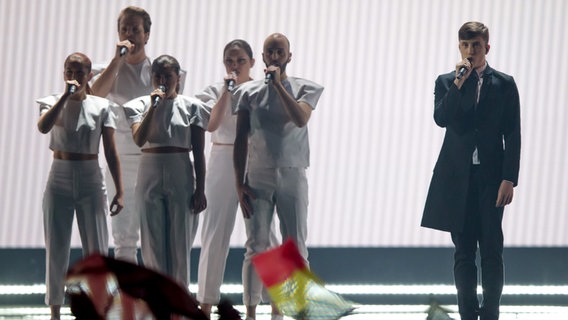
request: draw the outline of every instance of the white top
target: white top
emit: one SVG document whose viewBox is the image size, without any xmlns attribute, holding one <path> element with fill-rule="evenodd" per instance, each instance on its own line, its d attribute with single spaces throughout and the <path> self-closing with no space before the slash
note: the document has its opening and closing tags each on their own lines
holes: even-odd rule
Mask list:
<svg viewBox="0 0 568 320">
<path fill-rule="evenodd" d="M 154 111 L 151 128 L 148 135 L 147 141 L 142 148 L 149 148 L 167 146 L 171 146 L 191 149 L 191 125 L 200 127 L 206 130 L 210 115 L 208 110 L 204 103 L 197 99 L 181 95 L 177 95 L 175 99 L 167 99 Z M 124 104 L 123 108 L 130 126 L 143 120 L 144 115 L 152 105 L 150 96 L 144 96 L 132 100 Z"/>
<path fill-rule="evenodd" d="M 309 166 L 309 151 L 308 130 L 307 125 L 301 128 L 295 125 L 289 118 L 275 89 L 270 85 L 265 84 L 263 80 L 245 82 L 235 91 L 234 96 L 237 101 L 235 105 L 235 111 L 246 110 L 250 111 L 250 122 L 248 167 L 264 168 L 295 167 L 305 168 Z M 286 89 L 296 101 L 308 103 L 314 110 L 324 88 L 320 85 L 301 78 L 289 77 L 281 82 Z"/>
<path fill-rule="evenodd" d="M 236 115 L 233 115 L 232 111 L 232 107 L 227 108 L 222 116 L 221 122 L 218 128 L 211 133 L 211 143 L 228 144 L 233 144 L 235 139 L 236 127 Z M 222 82 L 218 82 L 207 87 L 200 93 L 195 96 L 202 101 L 211 109 L 220 98 L 222 96 L 225 84 Z"/>
<path fill-rule="evenodd" d="M 118 71 L 117 76 L 109 93 L 106 98 L 114 102 L 119 105 L 121 105 L 137 97 L 150 94 L 153 90 L 151 78 L 151 61 L 147 57 L 143 62 L 136 64 L 123 63 Z M 117 114 L 118 118 L 117 125 L 117 129 L 115 135 L 115 142 L 117 146 L 117 150 L 119 154 L 140 154 L 140 148 L 133 142 L 132 132 L 122 108 L 119 108 Z M 97 65 L 93 67 L 93 71 L 97 76 L 92 79 L 94 83 L 106 66 Z"/>
<path fill-rule="evenodd" d="M 50 149 L 74 153 L 91 154 L 98 154 L 100 139 L 103 127 L 116 128 L 116 112 L 117 106 L 111 103 L 109 100 L 95 96 L 87 95 L 85 100 L 76 100 L 68 99 L 65 103 L 62 110 L 59 114 L 55 124 L 50 131 Z M 60 99 L 61 94 L 48 96 L 35 101 L 40 104 L 40 116 L 49 110 Z"/>
</svg>

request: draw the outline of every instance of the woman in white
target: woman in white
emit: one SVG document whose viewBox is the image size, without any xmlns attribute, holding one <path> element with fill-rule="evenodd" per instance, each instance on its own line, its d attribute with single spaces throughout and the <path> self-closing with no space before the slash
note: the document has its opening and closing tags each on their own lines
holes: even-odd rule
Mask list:
<svg viewBox="0 0 568 320">
<path fill-rule="evenodd" d="M 52 319 L 60 319 L 60 307 L 64 299 L 64 278 L 68 267 L 73 218 L 75 213 L 84 255 L 97 252 L 106 255 L 108 251 L 108 232 L 105 214 L 107 205 L 106 190 L 98 160 L 99 144 L 102 136 L 105 156 L 114 181 L 116 193 L 111 203 L 111 215 L 118 214 L 123 206 L 123 191 L 120 166 L 114 141 L 115 118 L 111 104 L 108 100 L 90 95 L 88 82 L 92 76 L 90 59 L 82 53 L 73 53 L 66 58 L 64 65 L 64 76 L 66 87 L 65 93 L 45 97 L 37 100 L 40 105 L 39 131 L 45 134 L 50 133 L 50 147 L 54 156 L 43 199 L 44 231 L 46 246 L 46 284 L 47 290 L 45 301 L 50 307 Z"/>
<path fill-rule="evenodd" d="M 234 228 L 239 201 L 237 196 L 233 164 L 233 146 L 235 138 L 236 124 L 236 117 L 233 113 L 232 106 L 232 90 L 245 82 L 252 80 L 250 73 L 255 61 L 251 47 L 245 40 L 235 39 L 225 45 L 223 52 L 223 62 L 227 74 L 222 82 L 215 83 L 205 88 L 197 97 L 211 107 L 211 116 L 207 129 L 211 134 L 212 145 L 208 161 L 205 193 L 209 201 L 207 210 L 203 216 L 201 239 L 202 245 L 199 262 L 197 299 L 200 303 L 202 311 L 209 317 L 212 306 L 220 302 L 220 289 L 225 271 L 231 235 Z M 275 246 L 278 241 L 271 227 L 271 241 Z"/>
<path fill-rule="evenodd" d="M 189 254 L 197 227 L 197 214 L 205 209 L 207 204 L 204 192 L 205 168 L 204 145 L 204 134 L 209 118 L 209 114 L 204 104 L 197 99 L 177 94 L 180 83 L 180 65 L 174 57 L 163 55 L 152 61 L 152 82 L 155 89 L 149 96 L 144 96 L 133 100 L 124 104 L 124 111 L 130 123 L 135 143 L 142 148 L 142 154 L 135 191 L 137 209 L 140 215 L 142 260 L 145 266 L 170 276 L 187 288 L 189 281 Z M 194 166 L 193 168 L 189 155 L 190 150 L 193 154 Z"/>
</svg>

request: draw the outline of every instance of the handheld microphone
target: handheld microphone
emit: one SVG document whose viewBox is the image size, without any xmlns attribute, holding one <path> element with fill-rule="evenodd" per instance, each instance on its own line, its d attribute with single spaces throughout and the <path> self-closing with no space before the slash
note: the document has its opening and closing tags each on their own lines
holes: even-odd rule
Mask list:
<svg viewBox="0 0 568 320">
<path fill-rule="evenodd" d="M 74 84 L 69 84 L 68 87 L 68 92 L 72 95 L 73 93 L 74 95 L 77 90 L 77 86 Z"/>
<path fill-rule="evenodd" d="M 122 46 L 120 49 L 120 55 L 121 57 L 125 55 L 128 51 L 127 47 L 126 46 Z"/>
<path fill-rule="evenodd" d="M 236 84 L 234 79 L 231 79 L 227 81 L 227 90 L 230 92 L 234 90 L 235 86 L 235 84 Z"/>
<path fill-rule="evenodd" d="M 154 97 L 153 106 L 154 108 L 158 106 L 161 100 L 161 97 L 157 95 Z M 166 92 L 166 87 L 162 85 L 159 85 L 158 88 L 160 91 L 165 92 Z"/>
<path fill-rule="evenodd" d="M 266 73 L 265 78 L 265 84 L 268 84 L 271 80 L 272 82 L 272 73 Z"/>
<path fill-rule="evenodd" d="M 467 68 L 464 66 L 462 66 L 459 70 L 456 78 L 458 79 L 456 80 L 461 80 L 461 79 L 465 74 L 467 72 Z M 471 58 L 467 58 L 467 60 L 471 62 L 472 58 L 470 57 Z"/>
</svg>

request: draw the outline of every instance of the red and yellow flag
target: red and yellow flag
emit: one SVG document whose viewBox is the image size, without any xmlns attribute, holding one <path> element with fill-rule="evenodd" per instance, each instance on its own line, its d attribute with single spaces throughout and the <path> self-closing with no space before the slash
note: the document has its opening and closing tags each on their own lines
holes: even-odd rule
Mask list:
<svg viewBox="0 0 568 320">
<path fill-rule="evenodd" d="M 267 289 L 272 300 L 284 315 L 297 319 L 338 319 L 350 313 L 354 308 L 351 302 L 344 299 L 337 294 L 326 289 L 323 282 L 313 273 L 309 269 L 293 241 L 289 239 L 280 246 L 255 256 L 252 261 L 260 278 Z"/>
</svg>

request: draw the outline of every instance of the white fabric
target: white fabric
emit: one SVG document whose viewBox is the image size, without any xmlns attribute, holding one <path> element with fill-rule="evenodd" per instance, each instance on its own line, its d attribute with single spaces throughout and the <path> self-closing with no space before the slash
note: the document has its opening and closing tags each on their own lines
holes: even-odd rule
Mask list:
<svg viewBox="0 0 568 320">
<path fill-rule="evenodd" d="M 120 67 L 112 87 L 106 98 L 121 106 L 125 103 L 137 97 L 150 94 L 153 90 L 151 79 L 151 61 L 147 57 L 143 62 L 136 64 L 123 63 Z M 140 148 L 133 142 L 130 126 L 126 119 L 123 108 L 119 106 L 118 119 L 118 123 L 115 135 L 115 141 L 119 154 L 140 154 Z M 93 71 L 96 75 L 92 81 L 95 82 L 105 68 L 100 66 L 94 66 Z"/>
<path fill-rule="evenodd" d="M 197 216 L 190 211 L 192 197 L 194 190 L 193 168 L 188 153 L 142 153 L 136 188 L 136 199 L 137 209 L 140 215 L 141 248 L 143 260 L 145 266 L 170 276 L 186 288 L 189 283 L 190 261 L 190 251 L 196 232 L 198 223 Z"/>
<path fill-rule="evenodd" d="M 208 207 L 202 215 L 202 221 L 201 238 L 202 246 L 199 259 L 197 300 L 202 303 L 216 305 L 220 300 L 220 287 L 223 281 L 230 240 L 234 228 L 238 204 L 232 159 L 233 153 L 233 146 L 227 145 L 213 145 L 210 151 L 206 176 L 205 191 L 208 203 Z"/>
<path fill-rule="evenodd" d="M 219 126 L 215 131 L 211 133 L 211 142 L 221 144 L 233 144 L 235 139 L 236 127 L 236 116 L 233 115 L 232 108 L 226 108 L 225 112 L 222 116 L 221 122 Z M 211 109 L 220 98 L 223 93 L 224 83 L 220 82 L 207 87 L 200 93 L 195 96 L 202 101 Z"/>
<path fill-rule="evenodd" d="M 119 154 L 119 159 L 121 166 L 123 185 L 123 195 L 124 207 L 119 214 L 111 217 L 112 230 L 111 230 L 114 241 L 114 257 L 118 259 L 125 260 L 130 262 L 137 263 L 137 249 L 138 245 L 140 224 L 138 211 L 135 210 L 136 204 L 134 195 L 136 180 L 140 159 L 140 155 L 134 154 Z M 116 194 L 115 188 L 110 170 L 105 170 L 105 179 L 110 183 L 107 183 L 108 194 L 110 199 Z"/>
<path fill-rule="evenodd" d="M 275 208 L 280 222 L 280 230 L 283 240 L 290 238 L 297 244 L 300 253 L 308 265 L 308 252 L 306 244 L 307 235 L 308 193 L 308 184 L 304 168 L 279 168 L 273 169 L 267 168 L 251 170 L 247 174 L 247 182 L 257 198 L 252 202 L 254 213 L 251 218 L 245 219 L 245 223 L 247 235 L 246 250 L 242 273 L 243 285 L 243 304 L 248 305 L 257 305 L 261 302 L 263 286 L 251 262 L 252 258 L 257 254 L 265 251 L 271 247 L 270 240 L 271 225 L 274 217 L 273 213 Z"/>
<path fill-rule="evenodd" d="M 288 116 L 282 106 L 282 102 L 275 89 L 270 85 L 265 84 L 263 80 L 246 82 L 236 89 L 234 95 L 237 102 L 235 111 L 246 110 L 250 111 L 250 125 L 248 166 L 258 168 L 297 167 L 305 168 L 309 166 L 309 151 L 308 130 L 307 126 L 300 128 L 290 121 Z M 290 95 L 297 101 L 306 103 L 315 109 L 324 87 L 308 80 L 293 77 L 289 77 L 281 82 Z"/>
<path fill-rule="evenodd" d="M 84 100 L 78 100 L 68 99 L 65 103 L 53 127 L 50 132 L 50 149 L 74 153 L 91 154 L 98 154 L 102 131 L 103 127 L 116 128 L 116 116 L 113 109 L 116 109 L 109 100 L 95 96 L 87 95 Z M 62 94 L 48 96 L 35 101 L 40 104 L 40 115 L 42 115 L 55 105 L 60 98 Z"/>
<path fill-rule="evenodd" d="M 149 148 L 166 146 L 170 146 L 186 148 L 191 148 L 191 132 L 190 128 L 193 124 L 206 130 L 210 115 L 205 104 L 198 99 L 181 95 L 177 95 L 175 99 L 167 99 L 154 111 L 153 118 L 153 125 L 148 135 L 147 141 L 142 148 Z M 130 124 L 139 123 L 143 120 L 144 115 L 152 105 L 150 96 L 144 96 L 132 100 L 124 104 L 125 113 Z"/>
<path fill-rule="evenodd" d="M 46 290 L 45 303 L 49 305 L 62 305 L 64 298 L 64 280 L 69 264 L 70 246 L 73 220 L 76 215 L 84 256 L 96 252 L 106 255 L 108 250 L 108 234 L 106 218 L 106 212 L 107 200 L 101 171 L 97 160 L 81 161 L 71 161 L 54 159 L 51 168 L 44 194 L 43 203 L 44 233 L 46 248 Z"/>
<path fill-rule="evenodd" d="M 137 263 L 137 257 L 136 253 L 139 236 L 139 215 L 135 209 L 134 192 L 136 177 L 140 159 L 140 149 L 134 142 L 130 126 L 126 118 L 122 104 L 137 97 L 148 94 L 153 90 L 151 79 L 151 60 L 147 57 L 143 62 L 136 64 L 123 63 L 119 69 L 115 80 L 107 98 L 119 105 L 117 109 L 117 127 L 115 133 L 115 143 L 121 163 L 122 178 L 124 193 L 124 207 L 120 214 L 111 218 L 112 232 L 114 243 L 114 258 Z M 95 75 L 92 82 L 96 81 L 107 64 L 93 66 L 92 70 Z M 114 187 L 113 183 L 108 183 L 109 195 L 114 196 Z M 105 177 L 106 181 L 113 181 L 110 172 L 107 168 Z"/>
</svg>

